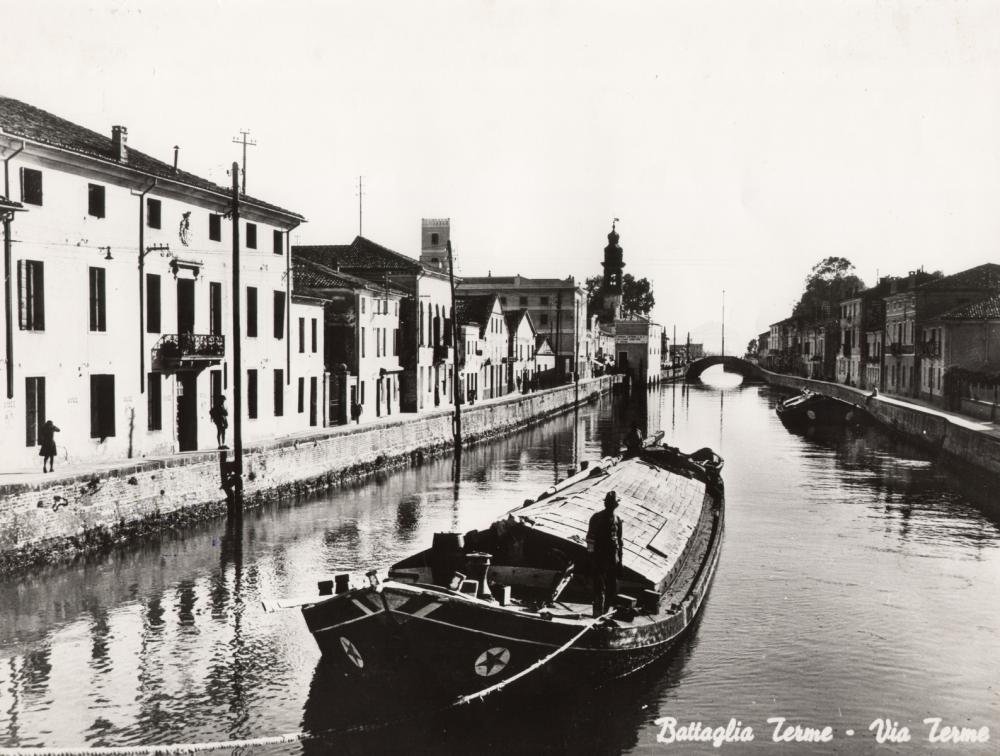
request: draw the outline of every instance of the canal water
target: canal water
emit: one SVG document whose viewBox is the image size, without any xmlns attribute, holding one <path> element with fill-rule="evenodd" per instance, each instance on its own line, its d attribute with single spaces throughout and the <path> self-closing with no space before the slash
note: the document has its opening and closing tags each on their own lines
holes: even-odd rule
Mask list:
<svg viewBox="0 0 1000 756">
<path fill-rule="evenodd" d="M 1000 526 L 995 512 L 996 486 L 947 469 L 931 457 L 876 430 L 793 435 L 775 419 L 776 392 L 717 371 L 705 386 L 662 386 L 637 403 L 606 397 L 578 413 L 465 452 L 458 475 L 450 458 L 389 474 L 303 502 L 274 505 L 246 514 L 242 523 L 210 522 L 68 566 L 0 582 L 0 746 L 115 746 L 236 739 L 344 725 L 343 712 L 351 711 L 350 721 L 392 719 L 408 708 L 394 689 L 359 703 L 349 681 L 326 668 L 297 610 L 264 613 L 260 600 L 311 596 L 317 579 L 340 571 L 382 568 L 429 543 L 434 531 L 476 528 L 537 493 L 582 460 L 610 452 L 633 420 L 661 429 L 685 451 L 709 445 L 726 457 L 727 529 L 718 572 L 700 620 L 668 659 L 623 682 L 554 700 L 537 701 L 514 688 L 479 705 L 313 742 L 238 750 L 242 753 L 644 753 L 713 751 L 711 744 L 658 744 L 665 717 L 721 728 L 732 718 L 753 729 L 754 741 L 723 746 L 734 752 L 870 752 L 876 747 L 870 724 L 881 718 L 908 728 L 911 740 L 880 747 L 889 753 L 931 752 L 926 718 L 940 718 L 943 725 L 991 728 L 988 745 L 951 747 L 952 752 L 993 751 L 1000 736 Z M 834 742 L 821 746 L 771 742 L 776 716 L 805 727 L 832 727 Z"/>
</svg>

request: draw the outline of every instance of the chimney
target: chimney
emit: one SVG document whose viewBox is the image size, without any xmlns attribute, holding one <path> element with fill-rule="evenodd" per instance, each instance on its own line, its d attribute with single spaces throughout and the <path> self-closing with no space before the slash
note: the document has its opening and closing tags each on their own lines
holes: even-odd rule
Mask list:
<svg viewBox="0 0 1000 756">
<path fill-rule="evenodd" d="M 178 166 L 178 160 L 179 146 L 174 144 L 174 152 L 173 169 L 176 173 Z"/>
<path fill-rule="evenodd" d="M 112 152 L 114 159 L 120 162 L 127 162 L 127 131 L 126 127 L 119 125 L 112 126 Z"/>
</svg>

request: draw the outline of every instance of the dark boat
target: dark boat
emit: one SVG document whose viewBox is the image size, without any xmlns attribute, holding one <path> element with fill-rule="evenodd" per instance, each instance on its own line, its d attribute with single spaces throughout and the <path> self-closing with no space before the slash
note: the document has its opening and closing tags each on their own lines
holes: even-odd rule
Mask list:
<svg viewBox="0 0 1000 756">
<path fill-rule="evenodd" d="M 807 390 L 780 403 L 776 409 L 778 417 L 786 426 L 803 427 L 818 425 L 844 425 L 860 422 L 865 414 L 857 407 L 841 400 Z"/>
<path fill-rule="evenodd" d="M 303 615 L 326 660 L 345 672 L 391 685 L 397 677 L 423 680 L 423 703 L 461 701 L 529 675 L 534 689 L 599 684 L 632 673 L 664 655 L 694 619 L 706 597 L 718 561 L 724 525 L 724 498 L 720 457 L 707 448 L 689 455 L 658 443 L 662 433 L 634 453 L 604 459 L 570 477 L 483 529 L 463 534 L 437 533 L 430 548 L 394 564 L 385 580 L 368 572 L 368 585 L 350 587 L 340 575 L 336 594 L 302 606 Z M 592 618 L 591 558 L 586 543 L 589 518 L 602 508 L 606 492 L 617 492 L 625 544 L 616 608 L 599 619 Z"/>
</svg>

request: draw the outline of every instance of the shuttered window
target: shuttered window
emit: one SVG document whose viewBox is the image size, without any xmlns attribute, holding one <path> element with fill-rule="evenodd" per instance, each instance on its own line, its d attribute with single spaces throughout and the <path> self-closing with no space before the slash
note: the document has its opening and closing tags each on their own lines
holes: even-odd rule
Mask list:
<svg viewBox="0 0 1000 756">
<path fill-rule="evenodd" d="M 257 337 L 257 287 L 247 287 L 246 296 L 247 303 L 246 306 L 247 317 L 246 334 L 247 337 Z"/>
<path fill-rule="evenodd" d="M 102 332 L 106 331 L 106 282 L 105 270 L 101 268 L 89 267 L 89 327 L 91 331 Z"/>
<path fill-rule="evenodd" d="M 274 415 L 278 417 L 283 415 L 284 381 L 284 371 L 281 369 L 276 369 L 273 371 L 274 377 L 274 385 L 273 389 L 274 397 Z"/>
<path fill-rule="evenodd" d="M 281 291 L 273 291 L 273 326 L 274 338 L 281 339 L 284 337 L 285 325 L 285 292 Z"/>
<path fill-rule="evenodd" d="M 17 269 L 19 313 L 19 326 L 21 330 L 32 330 L 39 331 L 44 330 L 44 269 L 42 261 L 28 260 L 19 260 Z"/>
<path fill-rule="evenodd" d="M 217 214 L 209 214 L 209 239 L 212 241 L 221 241 L 221 215 Z"/>
<path fill-rule="evenodd" d="M 157 199 L 147 198 L 147 224 L 149 228 L 157 229 L 161 229 L 161 215 L 162 205 L 161 201 Z"/>
<path fill-rule="evenodd" d="M 283 254 L 283 236 L 282 232 L 278 230 L 273 230 L 273 253 L 279 255 Z"/>
<path fill-rule="evenodd" d="M 311 322 L 311 352 L 316 353 L 318 348 L 317 327 L 317 319 L 312 317 Z"/>
<path fill-rule="evenodd" d="M 25 382 L 26 430 L 26 447 L 32 447 L 39 443 L 40 430 L 46 419 L 45 410 L 45 377 L 26 377 Z"/>
<path fill-rule="evenodd" d="M 146 274 L 146 331 L 149 333 L 161 333 L 161 277 L 156 274 Z"/>
<path fill-rule="evenodd" d="M 247 371 L 247 409 L 249 418 L 254 419 L 258 417 L 257 398 L 257 369 L 251 369 Z"/>
<path fill-rule="evenodd" d="M 115 436 L 115 394 L 114 375 L 106 374 L 95 374 L 90 376 L 91 424 L 91 438 L 102 439 Z"/>
<path fill-rule="evenodd" d="M 298 349 L 299 353 L 305 353 L 305 319 L 301 316 L 298 320 Z"/>
<path fill-rule="evenodd" d="M 298 392 L 297 397 L 297 413 L 304 413 L 304 391 L 305 381 L 304 377 L 299 377 L 297 381 Z"/>
<path fill-rule="evenodd" d="M 88 184 L 88 214 L 94 217 L 101 218 L 105 218 L 105 187 L 97 184 Z"/>
<path fill-rule="evenodd" d="M 253 223 L 246 223 L 246 247 L 249 249 L 257 249 L 257 225 Z"/>
<path fill-rule="evenodd" d="M 160 373 L 154 373 L 152 372 L 147 374 L 147 414 L 148 430 L 153 431 L 157 431 L 162 430 L 162 377 Z"/>
<path fill-rule="evenodd" d="M 210 302 L 209 313 L 210 333 L 213 335 L 221 335 L 222 331 L 222 288 L 220 282 L 210 282 L 209 287 Z"/>
<path fill-rule="evenodd" d="M 43 205 L 42 176 L 42 171 L 28 168 L 21 168 L 21 199 L 23 203 L 39 206 Z"/>
</svg>

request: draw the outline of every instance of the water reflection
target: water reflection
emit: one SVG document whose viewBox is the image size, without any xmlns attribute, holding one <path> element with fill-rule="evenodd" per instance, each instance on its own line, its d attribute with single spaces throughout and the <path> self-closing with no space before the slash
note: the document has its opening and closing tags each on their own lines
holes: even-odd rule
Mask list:
<svg viewBox="0 0 1000 756">
<path fill-rule="evenodd" d="M 1000 676 L 997 592 L 1000 569 L 1000 525 L 985 506 L 996 497 L 996 483 L 950 472 L 938 459 L 878 431 L 790 434 L 774 416 L 777 392 L 706 372 L 702 385 L 675 384 L 611 398 L 508 438 L 466 450 L 459 461 L 440 459 L 300 502 L 286 502 L 163 535 L 101 557 L 0 582 L 0 746 L 108 744 L 114 745 L 220 739 L 323 727 L 365 702 L 327 672 L 297 610 L 265 615 L 259 600 L 313 595 L 316 580 L 340 571 L 383 568 L 429 542 L 433 531 L 476 528 L 538 493 L 583 460 L 614 453 L 630 425 L 669 431 L 667 441 L 688 451 L 710 445 L 726 457 L 727 533 L 716 580 L 699 626 L 666 662 L 612 688 L 539 705 L 512 696 L 406 728 L 335 738 L 336 749 L 356 752 L 509 750 L 615 752 L 655 748 L 655 718 L 666 715 L 725 724 L 730 716 L 760 723 L 774 713 L 865 726 L 877 715 L 920 721 L 927 713 L 998 726 L 995 704 L 985 693 Z M 380 691 L 371 705 L 379 715 L 408 705 L 399 691 Z M 291 746 L 264 752 L 299 753 L 303 748 Z M 328 753 L 315 743 L 306 752 Z"/>
</svg>

